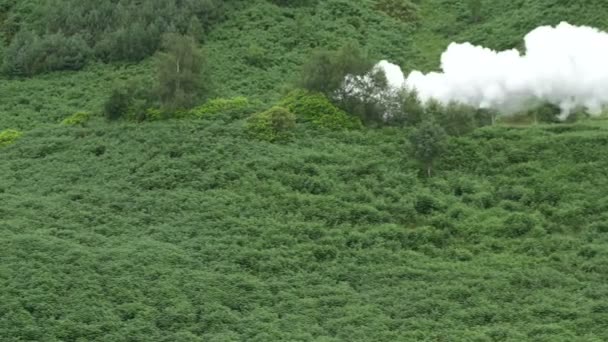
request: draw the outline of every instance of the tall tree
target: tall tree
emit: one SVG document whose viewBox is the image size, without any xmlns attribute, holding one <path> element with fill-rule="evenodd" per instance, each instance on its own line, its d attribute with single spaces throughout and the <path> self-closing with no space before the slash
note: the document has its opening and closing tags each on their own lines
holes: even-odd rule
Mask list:
<svg viewBox="0 0 608 342">
<path fill-rule="evenodd" d="M 172 33 L 164 36 L 162 43 L 162 52 L 158 52 L 158 87 L 159 97 L 162 105 L 167 109 L 173 110 L 178 109 L 184 109 L 192 107 L 203 94 L 205 90 L 203 82 L 204 81 L 205 61 L 203 55 L 199 50 L 195 41 L 192 37 Z"/>
</svg>

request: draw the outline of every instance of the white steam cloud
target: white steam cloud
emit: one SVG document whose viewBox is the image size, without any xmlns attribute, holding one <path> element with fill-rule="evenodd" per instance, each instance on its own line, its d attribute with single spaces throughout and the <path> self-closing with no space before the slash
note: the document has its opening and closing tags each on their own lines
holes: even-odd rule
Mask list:
<svg viewBox="0 0 608 342">
<path fill-rule="evenodd" d="M 377 64 L 377 68 L 383 69 L 392 88 L 415 88 L 423 102 L 433 98 L 443 103 L 458 102 L 481 108 L 493 108 L 508 113 L 529 108 L 540 103 L 551 103 L 560 107 L 565 118 L 574 108 L 584 108 L 592 114 L 599 114 L 608 104 L 608 33 L 590 27 L 576 26 L 563 22 L 555 27 L 545 26 L 535 29 L 525 37 L 525 54 L 521 54 L 516 50 L 496 51 L 467 43 L 462 44 L 452 43 L 441 57 L 441 72 L 422 73 L 414 70 L 406 79 L 399 67 L 386 61 Z"/>
</svg>

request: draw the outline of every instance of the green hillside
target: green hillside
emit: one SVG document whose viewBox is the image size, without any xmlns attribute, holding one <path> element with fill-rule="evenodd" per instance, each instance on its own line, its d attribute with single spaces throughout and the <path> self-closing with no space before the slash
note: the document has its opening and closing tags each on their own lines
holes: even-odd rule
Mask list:
<svg viewBox="0 0 608 342">
<path fill-rule="evenodd" d="M 253 116 L 277 104 L 296 109 L 306 103 L 345 114 L 313 96 L 289 107 L 302 67 L 318 49 L 334 50 L 356 41 L 373 60 L 388 59 L 407 69 L 436 70 L 441 52 L 452 41 L 470 41 L 494 48 L 519 48 L 524 34 L 539 25 L 566 21 L 608 29 L 608 11 L 601 0 L 578 1 L 556 0 L 482 1 L 476 13 L 465 0 L 151 1 L 138 12 L 139 1 L 41 1 L 0 0 L 3 67 L 0 91 L 0 341 L 566 341 L 608 341 L 608 189 L 607 121 L 586 119 L 578 122 L 514 127 L 502 123 L 449 136 L 429 178 L 413 156 L 412 126 L 367 125 L 356 129 L 329 129 L 343 121 L 305 120 L 300 114 L 285 138 L 270 142 L 252 135 Z M 157 84 L 156 53 L 161 33 L 175 31 L 194 35 L 207 61 L 206 93 L 191 114 L 139 122 L 125 118 L 109 122 L 103 115 L 109 95 L 127 83 L 151 89 Z M 86 54 L 67 47 L 53 57 L 28 63 L 26 52 L 72 44 L 75 34 Z M 36 38 L 18 48 L 14 40 L 25 32 Z M 131 48 L 133 32 L 140 32 L 141 49 Z M 87 122 L 61 122 L 76 113 Z M 104 29 L 99 18 L 111 19 L 112 26 Z M 109 47 L 109 40 L 124 43 Z"/>
</svg>

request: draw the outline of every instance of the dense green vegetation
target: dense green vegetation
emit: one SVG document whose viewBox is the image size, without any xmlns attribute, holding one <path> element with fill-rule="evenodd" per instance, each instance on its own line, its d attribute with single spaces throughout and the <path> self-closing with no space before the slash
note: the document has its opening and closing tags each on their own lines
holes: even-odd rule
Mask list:
<svg viewBox="0 0 608 342">
<path fill-rule="evenodd" d="M 1 341 L 608 341 L 608 189 L 607 123 L 603 119 L 553 124 L 556 109 L 546 105 L 507 124 L 492 113 L 458 105 L 422 107 L 413 92 L 391 93 L 390 105 L 381 107 L 372 95 L 363 100 L 346 93 L 336 98 L 334 90 L 345 73 L 363 74 L 380 57 L 411 69 L 436 69 L 440 53 L 450 41 L 469 40 L 495 48 L 520 47 L 522 36 L 531 28 L 564 20 L 608 29 L 603 1 L 533 0 L 505 1 L 431 0 L 366 0 L 144 1 L 0 0 L 0 25 L 4 79 L 0 79 L 0 337 Z M 383 86 L 381 76 L 368 90 L 373 95 Z M 325 67 L 336 74 L 321 75 Z"/>
<path fill-rule="evenodd" d="M 400 129 L 321 133 L 299 128 L 291 144 L 272 144 L 249 139 L 238 121 L 231 123 L 219 119 L 100 126 L 92 122 L 88 128 L 54 126 L 33 130 L 2 151 L 0 199 L 2 221 L 0 281 L 0 329 L 5 339 L 127 341 L 336 340 L 493 340 L 600 341 L 606 339 L 608 232 L 605 154 L 595 152 L 607 143 L 606 126 L 544 126 L 532 129 L 489 128 L 449 142 L 450 154 L 436 163 L 435 178 L 419 177 L 416 162 L 408 157 L 409 143 Z"/>
</svg>

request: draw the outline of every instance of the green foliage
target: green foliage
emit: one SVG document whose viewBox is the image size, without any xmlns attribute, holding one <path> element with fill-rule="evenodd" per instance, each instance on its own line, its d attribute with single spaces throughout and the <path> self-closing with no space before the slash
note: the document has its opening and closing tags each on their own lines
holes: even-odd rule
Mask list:
<svg viewBox="0 0 608 342">
<path fill-rule="evenodd" d="M 214 0 L 198 1 L 176 1 L 152 0 L 142 3 L 132 0 L 123 0 L 118 3 L 112 0 L 95 1 L 63 0 L 48 0 L 41 3 L 26 1 L 7 4 L 4 8 L 4 16 L 8 17 L 0 26 L 9 44 L 4 63 L 4 71 L 11 75 L 28 76 L 39 73 L 55 70 L 78 70 L 94 57 L 107 61 L 139 61 L 153 54 L 161 45 L 161 36 L 165 33 L 174 32 L 196 35 L 197 40 L 201 40 L 208 29 L 223 17 L 223 2 Z"/>
<path fill-rule="evenodd" d="M 601 341 L 608 338 L 603 326 L 608 223 L 605 169 L 608 158 L 596 151 L 606 144 L 607 123 L 574 124 L 569 130 L 551 130 L 549 125 L 523 129 L 488 127 L 468 135 L 449 138 L 449 151 L 435 165 L 438 171 L 432 179 L 418 179 L 413 161 L 401 157 L 406 130 L 395 128 L 302 132 L 288 144 L 270 144 L 243 136 L 241 123 L 207 117 L 200 120 L 172 120 L 138 124 L 127 121 L 75 129 L 55 124 L 33 129 L 12 148 L 0 149 L 1 257 L 5 291 L 0 291 L 0 306 L 6 317 L 0 323 L 4 339 L 122 341 L 126 335 L 138 340 L 313 340 L 386 341 L 438 339 L 525 340 L 541 335 L 548 340 L 576 340 L 578 335 Z M 405 324 L 413 326 L 409 330 L 390 329 Z M 56 297 L 69 287 L 70 296 Z M 465 157 L 467 163 L 450 162 Z M 554 325 L 545 325 L 549 315 Z M 580 294 L 573 304 L 572 293 Z"/>
<path fill-rule="evenodd" d="M 60 72 L 0 82 L 0 126 L 29 131 L 13 147 L 0 149 L 0 283 L 0 333 L 6 341 L 446 341 L 605 341 L 608 244 L 607 156 L 599 152 L 608 142 L 608 125 L 603 120 L 520 128 L 497 125 L 446 137 L 444 153 L 434 162 L 435 176 L 427 180 L 416 177 L 417 162 L 403 153 L 409 128 L 389 127 L 361 130 L 313 130 L 302 124 L 288 144 L 271 144 L 243 135 L 243 120 L 225 120 L 224 114 L 210 114 L 196 120 L 161 120 L 189 113 L 159 109 L 151 61 L 140 64 L 89 65 L 79 72 Z M 483 20 L 471 26 L 466 1 L 419 0 L 419 25 L 389 17 L 375 8 L 376 1 L 279 1 L 224 1 L 228 15 L 222 24 L 210 27 L 204 13 L 171 13 L 170 6 L 204 6 L 207 1 L 64 1 L 53 3 L 73 9 L 58 16 L 65 38 L 80 33 L 98 59 L 147 57 L 159 40 L 150 22 L 167 22 L 171 32 L 188 33 L 205 44 L 214 86 L 212 96 L 228 99 L 245 94 L 252 107 L 231 110 L 237 119 L 262 104 L 278 103 L 285 83 L 297 79 L 299 68 L 314 49 L 336 50 L 346 37 L 358 41 L 377 60 L 384 57 L 403 66 L 405 70 L 437 68 L 440 53 L 450 41 L 470 41 L 497 48 L 515 48 L 528 29 L 562 20 L 608 28 L 603 1 L 497 1 L 483 8 Z M 18 32 L 32 32 L 42 41 L 47 34 L 47 18 L 39 1 L 0 0 L 0 31 L 8 49 Z M 140 87 L 124 86 L 127 99 L 120 122 L 93 122 L 77 129 L 55 124 L 67 113 L 99 111 L 117 82 L 132 80 Z M 444 108 L 430 106 L 418 120 L 417 102 L 412 96 L 403 106 L 402 123 L 387 122 L 395 126 L 418 126 L 426 117 L 438 120 Z M 471 113 L 478 125 L 486 125 L 491 113 Z M 104 33 L 95 35 L 72 22 L 90 23 Z M 99 22 L 121 12 L 121 22 Z M 310 106 L 328 104 L 317 97 Z"/>
<path fill-rule="evenodd" d="M 175 34 L 168 34 L 164 36 L 162 43 L 163 51 L 158 54 L 158 87 L 159 95 L 162 106 L 168 110 L 173 110 L 188 109 L 194 106 L 204 94 L 205 78 L 204 80 L 205 70 L 204 59 L 195 42 L 191 37 Z"/>
<path fill-rule="evenodd" d="M 362 127 L 361 123 L 358 118 L 350 116 L 330 102 L 328 98 L 319 93 L 313 93 L 303 90 L 294 90 L 283 99 L 281 100 L 280 105 L 286 108 L 297 116 L 299 121 L 309 122 L 319 127 L 332 130 L 351 129 L 357 129 Z"/>
<path fill-rule="evenodd" d="M 420 19 L 419 14 L 419 9 L 417 5 L 409 0 L 376 0 L 375 8 L 398 20 L 406 22 L 416 22 Z"/>
<path fill-rule="evenodd" d="M 401 89 L 384 100 L 389 104 L 385 107 L 387 112 L 386 122 L 391 125 L 404 126 L 415 126 L 421 123 L 426 116 L 425 109 L 419 98 L 416 90 Z"/>
<path fill-rule="evenodd" d="M 271 142 L 284 141 L 290 137 L 296 124 L 296 116 L 287 109 L 280 107 L 274 107 L 266 111 L 253 115 L 248 119 L 246 128 L 249 134 L 257 139 L 264 140 Z"/>
<path fill-rule="evenodd" d="M 82 37 L 78 35 L 67 37 L 60 33 L 53 34 L 40 37 L 31 32 L 23 31 L 16 35 L 12 42 L 4 52 L 4 61 L 2 67 L 4 73 L 13 76 L 29 76 L 40 73 L 58 70 L 79 70 L 84 66 L 91 52 Z"/>
<path fill-rule="evenodd" d="M 482 17 L 481 12 L 482 14 L 482 8 L 483 4 L 482 0 L 467 0 L 467 4 L 469 8 L 471 21 L 475 22 L 479 22 L 480 21 Z"/>
<path fill-rule="evenodd" d="M 445 150 L 445 145 L 446 133 L 443 128 L 432 121 L 428 120 L 423 123 L 414 131 L 410 134 L 409 139 L 412 146 L 412 156 L 422 164 L 424 165 L 428 177 L 431 176 L 434 162 Z"/>
<path fill-rule="evenodd" d="M 85 124 L 90 120 L 91 116 L 92 115 L 88 112 L 83 111 L 79 111 L 62 120 L 61 124 L 63 125 L 74 126 L 78 125 L 81 126 Z"/>
<path fill-rule="evenodd" d="M 125 117 L 128 112 L 130 106 L 132 101 L 131 94 L 125 89 L 115 88 L 111 93 L 105 102 L 103 107 L 105 117 L 109 120 L 116 120 Z"/>
<path fill-rule="evenodd" d="M 335 92 L 334 98 L 336 103 L 343 109 L 350 114 L 360 118 L 365 123 L 379 125 L 384 124 L 387 120 L 387 108 L 394 99 L 385 95 L 389 92 L 387 79 L 383 70 L 374 68 L 363 76 L 352 75 L 350 74 L 344 82 L 342 87 Z"/>
<path fill-rule="evenodd" d="M 356 44 L 348 43 L 336 51 L 318 51 L 314 53 L 308 62 L 306 62 L 303 68 L 299 86 L 312 92 L 318 92 L 330 97 L 341 87 L 347 75 L 360 76 L 366 74 L 372 67 L 373 63 L 366 53 Z"/>
<path fill-rule="evenodd" d="M 534 119 L 534 123 L 555 123 L 559 122 L 559 116 L 562 110 L 558 106 L 551 104 L 547 103 L 539 106 L 531 110 L 526 114 Z"/>
<path fill-rule="evenodd" d="M 7 129 L 0 132 L 0 147 L 4 147 L 12 144 L 18 139 L 22 136 L 22 132 L 15 130 L 11 129 Z"/>
<path fill-rule="evenodd" d="M 439 112 L 435 113 L 435 117 L 438 123 L 443 127 L 447 134 L 456 136 L 470 133 L 479 126 L 475 116 L 477 110 L 473 107 L 457 103 L 450 103 L 450 104 L 442 108 Z"/>
<path fill-rule="evenodd" d="M 212 99 L 208 101 L 202 105 L 194 108 L 189 111 L 189 115 L 201 118 L 208 117 L 223 113 L 237 112 L 245 109 L 251 106 L 249 101 L 246 97 L 238 96 L 240 97 L 228 98 L 220 98 Z"/>
</svg>

